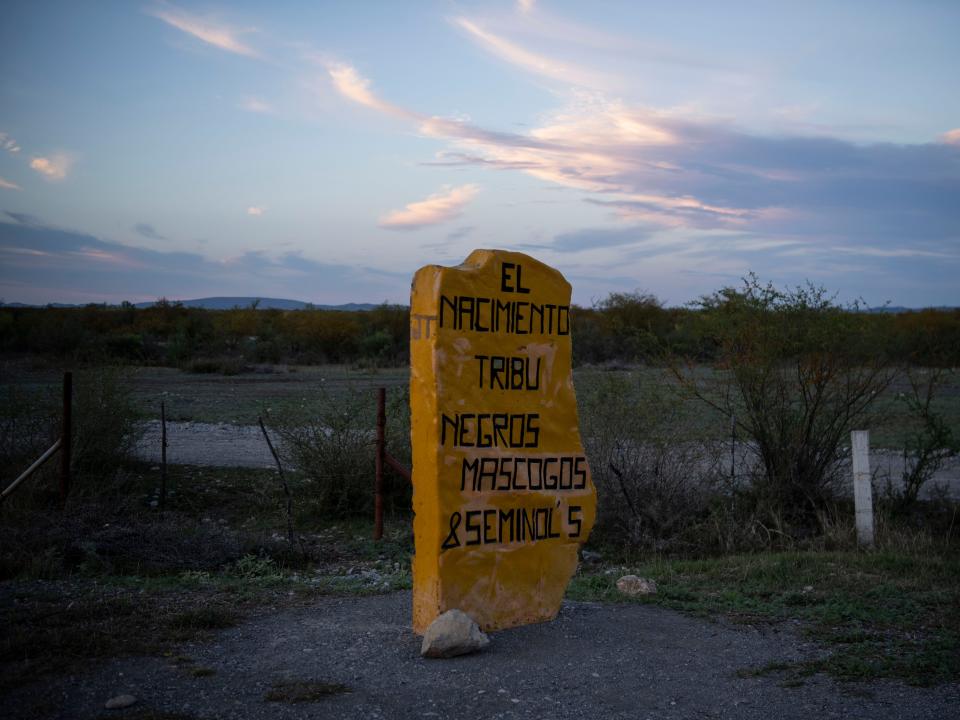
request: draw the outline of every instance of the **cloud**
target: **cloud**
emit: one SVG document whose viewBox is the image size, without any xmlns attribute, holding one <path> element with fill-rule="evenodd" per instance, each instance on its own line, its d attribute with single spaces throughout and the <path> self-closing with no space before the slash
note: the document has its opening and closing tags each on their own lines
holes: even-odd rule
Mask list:
<svg viewBox="0 0 960 720">
<path fill-rule="evenodd" d="M 4 214 L 13 220 L 17 224 L 30 227 L 39 227 L 44 224 L 35 216 L 25 213 L 21 213 L 10 211 L 4 211 Z"/>
<path fill-rule="evenodd" d="M 422 116 L 385 101 L 381 99 L 372 92 L 370 80 L 361 75 L 351 64 L 340 62 L 331 62 L 326 64 L 327 71 L 337 91 L 352 101 L 383 113 L 404 118 L 418 120 L 423 119 Z"/>
<path fill-rule="evenodd" d="M 0 177 L 0 188 L 5 189 L 14 190 L 18 190 L 22 189 L 15 183 Z"/>
<path fill-rule="evenodd" d="M 518 11 L 523 14 L 527 14 L 531 12 L 534 8 L 537 0 L 517 0 L 516 5 Z"/>
<path fill-rule="evenodd" d="M 46 227 L 35 218 L 6 212 L 15 223 L 0 222 L 0 294 L 6 301 L 45 304 L 49 302 L 110 302 L 152 300 L 162 296 L 176 300 L 209 296 L 251 296 L 296 298 L 318 303 L 340 303 L 347 299 L 359 302 L 387 298 L 396 301 L 404 297 L 409 288 L 409 272 L 386 272 L 371 268 L 315 261 L 296 252 L 274 255 L 261 251 L 250 251 L 230 259 L 216 259 L 193 253 L 172 251 L 168 252 L 130 246 L 71 230 Z"/>
<path fill-rule="evenodd" d="M 133 228 L 135 232 L 144 237 L 151 240 L 163 241 L 167 240 L 167 238 L 158 233 L 152 225 L 147 223 L 138 223 Z"/>
<path fill-rule="evenodd" d="M 245 29 L 237 29 L 208 18 L 199 16 L 168 3 L 164 3 L 155 7 L 147 8 L 144 12 L 159 19 L 177 29 L 221 50 L 253 58 L 259 58 L 260 54 L 254 49 L 242 41 L 238 36 L 255 31 L 251 28 Z"/>
<path fill-rule="evenodd" d="M 819 243 L 868 242 L 880 237 L 896 243 L 907 237 L 916 243 L 955 243 L 960 231 L 960 145 L 952 144 L 953 132 L 943 137 L 944 142 L 914 145 L 883 143 L 865 145 L 828 137 L 758 135 L 720 121 L 630 105 L 595 93 L 574 93 L 567 105 L 545 117 L 538 126 L 523 134 L 492 131 L 462 121 L 432 117 L 393 105 L 373 95 L 367 79 L 349 74 L 350 98 L 378 111 L 408 118 L 424 136 L 448 140 L 450 147 L 429 164 L 470 166 L 523 172 L 551 184 L 583 192 L 588 203 L 607 208 L 618 221 L 658 226 L 665 229 L 733 230 L 792 240 L 800 236 Z M 384 227 L 416 227 L 419 202 L 384 219 Z"/>
<path fill-rule="evenodd" d="M 960 146 L 960 127 L 949 131 L 941 135 L 939 139 L 941 143 L 952 145 Z"/>
<path fill-rule="evenodd" d="M 240 107 L 246 111 L 261 114 L 274 114 L 275 110 L 272 105 L 261 99 L 249 96 L 243 99 L 240 104 Z"/>
<path fill-rule="evenodd" d="M 420 132 L 425 136 L 434 137 L 461 138 L 468 142 L 487 142 L 500 145 L 510 146 L 548 148 L 550 144 L 519 134 L 485 130 L 458 119 L 450 119 L 437 116 L 431 116 L 399 106 L 384 100 L 370 91 L 371 81 L 360 74 L 355 68 L 347 63 L 327 63 L 326 67 L 336 90 L 347 99 L 379 112 L 416 123 Z"/>
<path fill-rule="evenodd" d="M 433 161 L 425 161 L 418 163 L 423 166 L 449 167 L 475 165 L 486 165 L 494 169 L 510 170 L 526 170 L 540 167 L 539 163 L 528 161 L 519 161 L 511 162 L 490 160 L 477 155 L 472 155 L 461 152 L 442 152 L 437 154 L 437 159 Z"/>
<path fill-rule="evenodd" d="M 73 159 L 64 154 L 58 154 L 48 157 L 37 156 L 31 159 L 30 163 L 30 167 L 38 172 L 50 181 L 60 181 L 65 179 L 73 163 Z"/>
<path fill-rule="evenodd" d="M 380 220 L 380 226 L 387 229 L 402 230 L 411 230 L 448 221 L 460 215 L 464 207 L 477 193 L 480 189 L 475 185 L 469 184 L 460 187 L 448 188 L 441 192 L 431 195 L 427 199 L 406 205 L 404 209 L 393 211 Z"/>
<path fill-rule="evenodd" d="M 453 20 L 454 24 L 464 30 L 487 51 L 499 57 L 507 62 L 533 74 L 542 76 L 567 85 L 575 85 L 587 88 L 605 87 L 611 84 L 611 79 L 570 64 L 531 51 L 483 28 L 472 20 L 461 17 Z"/>
<path fill-rule="evenodd" d="M 266 211 L 266 208 L 257 206 L 251 206 L 247 208 L 246 213 L 251 216 L 256 216 L 258 217 L 264 215 Z"/>
<path fill-rule="evenodd" d="M 5 133 L 0 132 L 0 147 L 9 152 L 15 154 L 20 152 L 21 148 L 17 142 L 11 137 Z"/>
</svg>

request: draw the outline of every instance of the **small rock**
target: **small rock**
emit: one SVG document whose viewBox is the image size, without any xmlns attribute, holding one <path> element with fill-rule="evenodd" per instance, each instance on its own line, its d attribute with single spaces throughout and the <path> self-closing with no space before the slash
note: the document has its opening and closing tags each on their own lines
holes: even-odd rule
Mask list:
<svg viewBox="0 0 960 720">
<path fill-rule="evenodd" d="M 635 575 L 627 575 L 618 579 L 616 585 L 619 591 L 623 594 L 632 597 L 642 595 L 655 594 L 657 590 L 656 582 L 650 579 L 642 578 Z"/>
<path fill-rule="evenodd" d="M 107 709 L 120 709 L 129 707 L 133 705 L 137 702 L 137 698 L 128 694 L 124 694 L 111 698 L 106 702 L 104 707 Z"/>
<path fill-rule="evenodd" d="M 489 637 L 482 632 L 470 616 L 458 609 L 452 609 L 438 616 L 427 629 L 424 635 L 420 655 L 430 658 L 448 658 L 477 651 L 489 644 Z"/>
</svg>

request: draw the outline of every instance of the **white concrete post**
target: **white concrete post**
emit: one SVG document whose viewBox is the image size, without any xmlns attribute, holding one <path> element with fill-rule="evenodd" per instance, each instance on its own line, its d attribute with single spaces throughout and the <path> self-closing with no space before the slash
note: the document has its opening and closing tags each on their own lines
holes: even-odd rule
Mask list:
<svg viewBox="0 0 960 720">
<path fill-rule="evenodd" d="M 871 476 L 869 464 L 869 431 L 851 431 L 851 438 L 856 528 L 858 543 L 863 546 L 874 547 L 874 529 Z"/>
</svg>

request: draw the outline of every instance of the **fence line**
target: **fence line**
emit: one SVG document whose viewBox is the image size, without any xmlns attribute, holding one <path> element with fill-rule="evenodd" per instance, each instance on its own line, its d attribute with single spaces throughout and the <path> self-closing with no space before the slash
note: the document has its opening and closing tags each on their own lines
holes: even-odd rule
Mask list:
<svg viewBox="0 0 960 720">
<path fill-rule="evenodd" d="M 60 476 L 59 487 L 61 507 L 65 506 L 71 483 L 71 473 L 70 469 L 72 450 L 72 372 L 66 371 L 63 378 L 63 409 L 61 429 L 61 437 L 36 460 L 18 477 L 0 493 L 0 504 L 15 491 L 20 484 L 31 476 L 51 457 L 57 452 L 61 452 Z"/>
<path fill-rule="evenodd" d="M 374 522 L 374 540 L 379 541 L 383 535 L 383 486 L 384 482 L 383 473 L 385 463 L 408 482 L 412 481 L 411 472 L 390 454 L 386 449 L 385 435 L 386 427 L 386 414 L 385 409 L 386 399 L 386 389 L 381 387 L 377 392 L 376 450 L 375 457 L 375 482 L 374 491 L 375 495 Z"/>
</svg>

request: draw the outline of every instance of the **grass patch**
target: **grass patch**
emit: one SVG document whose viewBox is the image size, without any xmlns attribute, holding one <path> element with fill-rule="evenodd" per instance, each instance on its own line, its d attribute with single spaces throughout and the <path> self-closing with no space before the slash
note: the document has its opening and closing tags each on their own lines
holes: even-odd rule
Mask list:
<svg viewBox="0 0 960 720">
<path fill-rule="evenodd" d="M 321 384 L 334 395 L 347 395 L 351 388 L 361 388 L 372 393 L 379 386 L 394 387 L 409 382 L 409 369 L 405 367 L 373 370 L 358 370 L 342 365 L 298 366 L 295 372 L 277 372 L 269 374 L 246 372 L 228 374 L 195 374 L 171 368 L 153 367 L 134 368 L 129 381 L 134 397 L 144 416 L 158 420 L 159 412 L 158 397 L 165 396 L 168 420 L 253 425 L 265 410 L 276 416 L 299 412 L 316 413 L 324 407 L 315 390 Z M 218 373 L 224 370 L 218 365 L 210 369 Z"/>
<path fill-rule="evenodd" d="M 350 692 L 350 688 L 344 684 L 313 681 L 282 681 L 274 683 L 271 690 L 266 693 L 264 700 L 271 702 L 299 703 L 312 702 L 317 702 L 331 696 Z"/>
<path fill-rule="evenodd" d="M 788 671 L 797 679 L 823 671 L 841 680 L 901 679 L 911 684 L 925 686 L 960 680 L 960 559 L 946 555 L 916 555 L 904 553 L 803 552 L 744 555 L 702 560 L 658 560 L 631 567 L 629 571 L 656 580 L 660 592 L 632 600 L 703 616 L 721 616 L 742 623 L 778 622 L 789 619 L 804 620 L 804 632 L 830 648 L 829 656 L 801 663 L 750 670 L 760 675 Z M 616 589 L 616 581 L 618 574 L 577 575 L 567 593 L 572 600 L 628 601 Z"/>
</svg>

